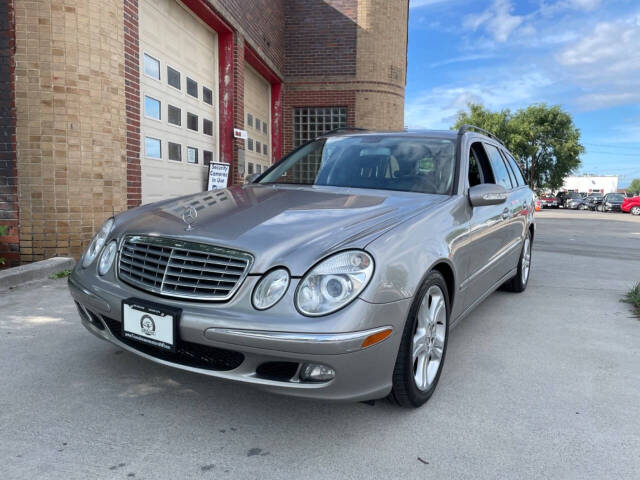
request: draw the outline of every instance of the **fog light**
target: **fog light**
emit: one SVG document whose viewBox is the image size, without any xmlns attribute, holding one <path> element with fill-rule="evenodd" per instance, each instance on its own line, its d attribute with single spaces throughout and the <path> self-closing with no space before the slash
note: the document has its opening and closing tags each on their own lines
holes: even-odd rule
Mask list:
<svg viewBox="0 0 640 480">
<path fill-rule="evenodd" d="M 319 364 L 305 364 L 301 369 L 300 374 L 300 378 L 304 381 L 313 381 L 317 382 L 324 381 L 329 381 L 335 377 L 335 373 L 334 369 L 325 365 Z"/>
</svg>

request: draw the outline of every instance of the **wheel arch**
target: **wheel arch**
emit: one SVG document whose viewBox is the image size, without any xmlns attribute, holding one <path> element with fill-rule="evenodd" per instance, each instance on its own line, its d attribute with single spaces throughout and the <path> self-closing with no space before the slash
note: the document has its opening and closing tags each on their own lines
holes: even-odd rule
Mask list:
<svg viewBox="0 0 640 480">
<path fill-rule="evenodd" d="M 435 262 L 426 272 L 422 282 L 427 277 L 430 272 L 437 271 L 444 277 L 447 288 L 447 293 L 449 298 L 450 308 L 452 312 L 456 293 L 455 272 L 453 267 L 448 260 L 441 259 Z"/>
</svg>

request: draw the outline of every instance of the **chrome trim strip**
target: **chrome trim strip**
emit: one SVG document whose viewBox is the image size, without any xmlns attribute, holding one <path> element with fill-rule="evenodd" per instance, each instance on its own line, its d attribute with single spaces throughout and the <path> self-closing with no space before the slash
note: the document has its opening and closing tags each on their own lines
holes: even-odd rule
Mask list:
<svg viewBox="0 0 640 480">
<path fill-rule="evenodd" d="M 254 330 L 235 329 L 212 327 L 208 328 L 207 331 L 243 338 L 261 339 L 300 343 L 302 342 L 317 343 L 339 343 L 363 339 L 374 334 L 387 330 L 392 330 L 392 326 L 386 326 L 373 329 L 361 331 L 331 334 L 304 333 L 288 332 L 281 332 Z"/>
<path fill-rule="evenodd" d="M 350 353 L 363 350 L 362 344 L 365 339 L 374 334 L 387 330 L 394 331 L 390 325 L 362 331 L 339 333 L 312 333 L 251 330 L 215 327 L 205 329 L 205 337 L 210 340 L 227 344 L 238 345 L 244 347 L 256 348 L 310 355 L 320 354 L 331 355 Z M 379 344 L 393 335 L 387 335 Z"/>
<path fill-rule="evenodd" d="M 145 235 L 126 235 L 121 239 L 118 252 L 117 277 L 122 282 L 144 291 L 166 297 L 205 301 L 226 301 L 232 298 L 243 283 L 253 266 L 254 256 L 246 252 L 229 248 L 200 243 L 181 240 L 169 237 L 160 237 Z M 208 255 L 220 255 L 222 260 L 229 259 L 246 262 L 246 266 L 232 289 L 225 295 L 194 295 L 167 291 L 163 289 L 166 276 L 171 264 L 174 249 L 180 249 Z M 120 276 L 122 251 L 129 242 L 172 249 L 167 260 L 162 280 L 159 288 L 136 282 L 130 279 L 124 278 Z"/>
</svg>

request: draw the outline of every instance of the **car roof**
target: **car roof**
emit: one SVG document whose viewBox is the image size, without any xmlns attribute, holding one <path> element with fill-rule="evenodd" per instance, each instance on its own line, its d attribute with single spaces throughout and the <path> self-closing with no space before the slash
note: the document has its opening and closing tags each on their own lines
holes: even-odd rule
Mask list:
<svg viewBox="0 0 640 480">
<path fill-rule="evenodd" d="M 458 135 L 458 130 L 447 130 L 413 129 L 394 131 L 353 129 L 347 128 L 331 131 L 317 137 L 317 138 L 338 137 L 382 136 L 399 136 L 423 138 L 433 138 L 456 139 Z M 488 139 L 491 138 L 478 132 L 467 131 L 465 134 L 471 134 Z"/>
</svg>

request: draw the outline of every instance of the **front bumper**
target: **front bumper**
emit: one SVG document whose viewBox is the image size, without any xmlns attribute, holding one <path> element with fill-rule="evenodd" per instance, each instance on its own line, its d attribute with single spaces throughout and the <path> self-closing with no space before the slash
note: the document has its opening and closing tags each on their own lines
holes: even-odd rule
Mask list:
<svg viewBox="0 0 640 480">
<path fill-rule="evenodd" d="M 222 379 L 251 384 L 271 392 L 318 399 L 356 401 L 382 398 L 390 392 L 392 375 L 404 324 L 412 299 L 382 304 L 372 304 L 359 299 L 340 311 L 324 317 L 310 318 L 300 315 L 293 306 L 294 278 L 285 297 L 270 310 L 259 312 L 252 308 L 249 298 L 258 277 L 248 276 L 232 300 L 221 304 L 181 301 L 151 295 L 122 283 L 113 278 L 103 278 L 77 267 L 68 280 L 72 296 L 79 306 L 82 323 L 93 334 L 143 358 L 165 365 Z M 164 355 L 126 340 L 119 334 L 122 300 L 133 297 L 183 309 L 178 331 L 179 345 L 196 347 L 198 351 L 209 348 L 213 355 L 223 354 L 235 361 L 224 368 L 210 368 Z M 324 364 L 336 370 L 335 378 L 329 381 L 315 383 L 300 381 L 299 372 L 304 363 Z M 379 343 L 364 349 L 360 346 L 366 337 L 385 328 L 392 328 L 391 335 Z M 283 366 L 286 375 L 273 375 L 272 365 Z"/>
</svg>

